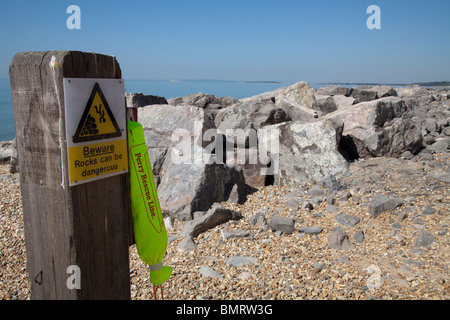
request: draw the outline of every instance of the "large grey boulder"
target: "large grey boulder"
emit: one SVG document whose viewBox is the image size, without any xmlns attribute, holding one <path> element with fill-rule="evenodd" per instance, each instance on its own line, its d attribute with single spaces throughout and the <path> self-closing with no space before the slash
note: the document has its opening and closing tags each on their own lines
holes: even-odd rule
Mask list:
<svg viewBox="0 0 450 320">
<path fill-rule="evenodd" d="M 209 154 L 201 147 L 193 145 L 194 153 L 178 158 L 179 151 L 177 146 L 172 148 L 161 169 L 161 181 L 158 187 L 158 196 L 162 211 L 167 215 L 180 220 L 192 220 L 194 211 L 205 211 L 209 209 L 213 203 L 218 202 L 227 201 L 230 196 L 231 192 L 236 185 L 239 201 L 242 204 L 245 200 L 245 179 L 241 168 L 237 166 L 217 163 L 208 161 Z"/>
<path fill-rule="evenodd" d="M 321 120 L 310 123 L 292 122 L 283 124 L 264 127 L 258 131 L 258 139 L 259 151 L 269 155 L 272 171 L 266 174 L 274 173 L 274 185 L 301 185 L 322 183 L 327 179 L 331 177 L 338 179 L 342 177 L 348 170 L 348 163 L 338 151 L 339 131 L 339 127 L 336 131 L 336 124 L 328 120 Z"/>
<path fill-rule="evenodd" d="M 259 98 L 244 100 L 240 103 L 221 110 L 217 114 L 215 118 L 215 124 L 219 133 L 224 134 L 227 138 L 232 143 L 237 130 L 243 130 L 245 131 L 258 129 L 268 125 L 282 123 L 292 121 L 309 121 L 317 117 L 317 113 L 312 110 L 300 105 L 295 105 L 284 99 L 280 99 L 276 104 L 272 98 L 265 99 Z M 233 142 L 242 146 L 242 142 Z"/>
<path fill-rule="evenodd" d="M 286 101 L 291 104 L 297 106 L 302 106 L 311 109 L 315 100 L 314 90 L 310 87 L 308 83 L 304 81 L 300 81 L 290 86 L 263 93 L 252 97 L 241 99 L 242 102 L 254 101 L 263 100 L 268 100 L 272 99 L 279 107 L 282 100 Z"/>
<path fill-rule="evenodd" d="M 319 116 L 333 112 L 337 110 L 338 108 L 333 96 L 316 96 L 316 99 L 313 104 L 312 109 L 316 111 L 317 112 Z"/>
<path fill-rule="evenodd" d="M 203 140 L 203 136 L 206 131 L 210 129 L 215 129 L 215 125 L 211 118 L 207 115 L 203 109 L 193 106 L 150 105 L 138 109 L 138 121 L 142 124 L 152 167 L 153 174 L 158 178 L 162 165 L 171 149 L 179 143 L 182 136 L 190 135 L 191 143 L 198 146 L 205 147 L 211 142 Z"/>
<path fill-rule="evenodd" d="M 215 97 L 214 95 L 206 94 L 201 92 L 196 94 L 192 94 L 182 97 L 168 99 L 168 104 L 176 106 L 181 105 L 193 105 L 205 109 L 205 112 L 209 115 L 214 119 L 219 110 L 226 107 L 230 106 L 239 102 L 239 100 L 235 98 L 229 97 Z"/>
<path fill-rule="evenodd" d="M 397 97 L 387 97 L 381 99 L 360 103 L 347 108 L 340 109 L 323 117 L 335 121 L 342 121 L 344 124 L 343 139 L 345 148 L 348 152 L 353 154 L 355 158 L 370 156 L 400 156 L 403 152 L 408 151 L 415 153 L 419 151 L 422 146 L 422 137 L 420 133 L 420 129 L 410 120 L 402 117 L 409 109 L 403 100 Z"/>
<path fill-rule="evenodd" d="M 339 96 L 352 97 L 355 104 L 368 101 L 379 99 L 386 97 L 393 96 L 397 96 L 398 94 L 396 90 L 389 86 L 376 86 L 372 87 L 366 86 L 352 87 L 354 88 L 345 87 L 341 87 L 334 85 L 328 86 L 317 89 L 317 94 L 321 95 L 330 96 Z"/>
<path fill-rule="evenodd" d="M 202 108 L 221 109 L 229 106 L 234 104 L 238 102 L 238 99 L 230 97 L 216 97 L 213 95 L 200 92 L 201 93 L 187 95 L 183 97 L 173 98 L 167 100 L 168 104 L 176 106 L 179 105 L 193 105 Z"/>
</svg>

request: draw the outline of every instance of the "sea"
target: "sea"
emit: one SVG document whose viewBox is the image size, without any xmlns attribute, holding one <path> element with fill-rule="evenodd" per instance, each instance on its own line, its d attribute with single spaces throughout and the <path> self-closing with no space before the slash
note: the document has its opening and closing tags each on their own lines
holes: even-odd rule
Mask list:
<svg viewBox="0 0 450 320">
<path fill-rule="evenodd" d="M 239 99 L 253 96 L 262 93 L 291 85 L 296 82 L 265 81 L 267 82 L 249 81 L 208 80 L 129 80 L 125 79 L 125 92 L 130 93 L 140 93 L 164 97 L 167 99 L 180 97 L 201 92 L 219 97 L 227 96 Z M 0 78 L 0 141 L 10 141 L 14 139 L 15 133 L 13 115 L 13 109 L 9 78 Z M 315 86 L 310 84 L 313 88 Z"/>
</svg>

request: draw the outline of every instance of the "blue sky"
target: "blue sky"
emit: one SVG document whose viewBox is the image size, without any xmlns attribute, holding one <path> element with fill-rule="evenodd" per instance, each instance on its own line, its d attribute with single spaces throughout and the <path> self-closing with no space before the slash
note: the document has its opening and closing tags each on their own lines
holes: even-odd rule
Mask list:
<svg viewBox="0 0 450 320">
<path fill-rule="evenodd" d="M 412 82 L 442 80 L 450 80 L 450 1 L 446 0 L 338 0 L 328 1 L 276 0 L 226 0 L 145 0 L 111 1 L 91 0 L 16 0 L 1 2 L 0 21 L 0 77 L 8 77 L 8 67 L 15 53 L 22 51 L 61 50 L 76 50 L 109 54 L 117 57 L 125 79 L 196 79 L 263 80 L 325 82 Z M 369 30 L 365 24 L 370 15 L 365 11 L 373 3 L 381 8 L 381 30 Z M 67 7 L 73 4 L 81 8 L 81 30 L 70 30 L 65 26 L 70 14 L 66 13 Z"/>
</svg>

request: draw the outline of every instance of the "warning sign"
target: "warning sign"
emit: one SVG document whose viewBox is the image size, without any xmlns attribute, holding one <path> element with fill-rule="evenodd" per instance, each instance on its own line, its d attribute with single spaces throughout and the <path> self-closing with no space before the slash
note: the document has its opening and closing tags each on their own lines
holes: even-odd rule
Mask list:
<svg viewBox="0 0 450 320">
<path fill-rule="evenodd" d="M 122 151 L 127 148 L 127 144 L 126 140 L 120 140 L 117 141 L 69 148 L 68 152 L 70 168 L 69 168 L 71 184 L 76 184 L 86 180 L 92 181 L 102 177 L 110 176 L 116 173 L 124 173 L 128 162 L 127 154 Z"/>
<path fill-rule="evenodd" d="M 122 79 L 94 79 L 64 78 L 64 88 L 66 123 L 66 136 L 67 140 L 70 186 L 97 180 L 128 172 L 128 158 L 126 134 L 126 117 L 124 84 Z"/>
<path fill-rule="evenodd" d="M 95 84 L 86 106 L 73 140 L 74 143 L 89 141 L 100 140 L 109 138 L 120 137 L 122 134 L 113 114 L 104 96 L 98 83 Z"/>
</svg>

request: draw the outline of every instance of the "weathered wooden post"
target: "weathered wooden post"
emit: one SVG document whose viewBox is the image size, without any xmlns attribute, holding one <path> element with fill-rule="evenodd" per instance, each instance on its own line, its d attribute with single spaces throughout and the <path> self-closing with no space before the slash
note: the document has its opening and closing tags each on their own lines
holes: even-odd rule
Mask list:
<svg viewBox="0 0 450 320">
<path fill-rule="evenodd" d="M 129 222 L 129 178 L 127 174 L 126 129 L 124 95 L 119 102 L 114 96 L 120 96 L 121 69 L 113 56 L 73 51 L 23 52 L 16 54 L 10 66 L 10 76 L 19 164 L 27 257 L 27 266 L 30 278 L 31 299 L 130 299 L 129 252 L 130 231 Z M 123 106 L 123 112 L 117 106 Z"/>
</svg>

